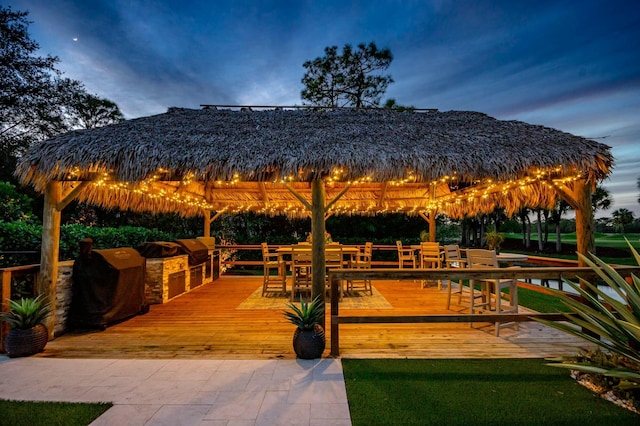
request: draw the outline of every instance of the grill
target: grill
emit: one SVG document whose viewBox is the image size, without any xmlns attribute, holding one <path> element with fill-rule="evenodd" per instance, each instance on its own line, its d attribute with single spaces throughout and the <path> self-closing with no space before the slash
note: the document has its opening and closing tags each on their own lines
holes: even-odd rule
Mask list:
<svg viewBox="0 0 640 426">
<path fill-rule="evenodd" d="M 188 262 L 190 266 L 199 265 L 207 261 L 208 257 L 208 250 L 207 246 L 200 241 L 196 239 L 179 239 L 174 241 L 180 245 L 184 253 L 188 255 Z"/>
<path fill-rule="evenodd" d="M 123 248 L 99 250 L 90 250 L 86 245 L 81 255 L 75 262 L 73 268 L 73 289 L 70 317 L 72 324 L 78 326 L 90 326 L 104 329 L 108 325 L 148 311 L 148 306 L 145 302 L 144 283 L 145 258 L 132 248 Z"/>
<path fill-rule="evenodd" d="M 158 242 L 146 242 L 135 248 L 140 254 L 140 255 L 146 258 L 161 258 L 175 256 L 183 253 L 181 245 L 174 242 L 156 241 Z"/>
</svg>

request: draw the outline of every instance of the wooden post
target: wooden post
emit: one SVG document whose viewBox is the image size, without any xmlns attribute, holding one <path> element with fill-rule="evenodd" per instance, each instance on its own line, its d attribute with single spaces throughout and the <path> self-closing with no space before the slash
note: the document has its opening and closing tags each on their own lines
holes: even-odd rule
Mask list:
<svg viewBox="0 0 640 426">
<path fill-rule="evenodd" d="M 211 214 L 209 211 L 205 211 L 204 214 L 204 225 L 203 236 L 206 237 L 210 237 Z"/>
<path fill-rule="evenodd" d="M 324 182 L 320 179 L 314 179 L 312 182 L 312 218 L 311 222 L 312 240 L 312 298 L 320 296 L 323 301 L 325 300 L 325 222 L 324 218 L 325 210 L 325 191 Z M 325 329 L 325 319 L 323 315 L 321 326 Z"/>
<path fill-rule="evenodd" d="M 430 242 L 436 242 L 436 231 L 437 233 L 436 224 L 436 211 L 430 210 L 428 215 L 422 212 L 417 213 L 419 216 L 428 223 L 428 227 L 429 239 Z"/>
<path fill-rule="evenodd" d="M 591 202 L 592 190 L 592 184 L 585 180 L 581 179 L 574 182 L 574 193 L 577 206 L 575 210 L 576 222 L 576 234 L 577 252 L 586 256 L 595 252 L 594 227 L 594 216 Z M 587 266 L 583 261 L 579 259 L 579 266 Z"/>
<path fill-rule="evenodd" d="M 429 241 L 432 242 L 436 242 L 436 231 L 437 233 L 436 224 L 436 214 L 435 210 L 430 210 L 429 215 Z"/>
<path fill-rule="evenodd" d="M 588 257 L 590 253 L 595 253 L 595 249 L 593 209 L 591 204 L 592 188 L 592 184 L 585 179 L 581 179 L 574 182 L 573 193 L 577 208 L 575 208 L 576 232 L 576 244 L 577 252 Z M 588 288 L 584 282 L 580 280 L 580 287 L 588 293 L 595 297 L 595 292 Z M 583 332 L 595 338 L 600 338 L 597 334 L 588 329 L 582 327 Z M 589 301 L 582 295 L 580 300 L 585 304 L 590 305 Z M 578 266 L 587 266 L 583 260 L 578 258 Z"/>
<path fill-rule="evenodd" d="M 11 271 L 3 270 L 0 283 L 0 298 L 1 296 L 0 304 L 0 312 L 9 312 L 10 310 L 9 300 L 11 296 Z M 9 330 L 8 324 L 3 321 L 0 321 L 0 354 L 5 352 L 4 344 L 4 340 Z"/>
<path fill-rule="evenodd" d="M 38 294 L 47 294 L 51 308 L 51 312 L 46 324 L 50 338 L 54 338 L 54 328 L 57 303 L 56 298 L 56 292 L 58 269 L 61 214 L 57 207 L 58 204 L 61 200 L 61 183 L 57 181 L 52 181 L 47 184 L 44 195 L 43 223 L 42 232 L 41 257 L 40 264 L 40 277 L 38 283 Z"/>
</svg>

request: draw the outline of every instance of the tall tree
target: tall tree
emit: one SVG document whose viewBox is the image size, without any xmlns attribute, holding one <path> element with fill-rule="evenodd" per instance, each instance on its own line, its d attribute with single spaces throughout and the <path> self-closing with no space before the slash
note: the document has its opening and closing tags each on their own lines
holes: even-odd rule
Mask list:
<svg viewBox="0 0 640 426">
<path fill-rule="evenodd" d="M 66 129 L 64 105 L 68 105 L 72 95 L 82 90 L 82 84 L 77 81 L 62 77 L 61 73 L 55 68 L 58 58 L 50 56 L 37 56 L 35 53 L 40 46 L 29 37 L 28 26 L 30 22 L 26 19 L 28 12 L 13 11 L 10 7 L 5 8 L 0 6 L 0 98 L 0 143 L 1 161 L 0 180 L 12 180 L 17 157 L 32 143 L 48 138 Z"/>
<path fill-rule="evenodd" d="M 564 199 L 558 198 L 555 206 L 551 213 L 550 221 L 554 224 L 555 228 L 556 244 L 556 252 L 560 253 L 562 249 L 560 225 L 562 217 L 570 208 L 570 206 Z"/>
<path fill-rule="evenodd" d="M 408 111 L 410 112 L 415 110 L 415 106 L 405 106 L 398 104 L 396 100 L 394 98 L 390 98 L 384 103 L 383 107 L 388 109 L 392 109 L 398 111 L 405 112 L 403 111 Z"/>
<path fill-rule="evenodd" d="M 389 49 L 378 49 L 374 42 L 367 44 L 359 44 L 355 50 L 349 43 L 342 48 L 342 53 L 338 53 L 337 46 L 325 47 L 325 56 L 304 63 L 303 67 L 307 70 L 302 79 L 305 88 L 301 92 L 302 99 L 314 105 L 334 107 L 351 106 L 355 107 L 374 106 L 379 106 L 381 98 L 388 86 L 393 80 L 390 75 L 377 74 L 387 69 L 393 58 Z"/>
<path fill-rule="evenodd" d="M 30 38 L 28 27 L 31 22 L 27 20 L 28 12 L 17 11 L 0 6 L 0 176 L 0 180 L 14 181 L 13 174 L 17 159 L 31 144 L 75 128 L 92 128 L 124 120 L 122 114 L 115 103 L 87 93 L 81 82 L 64 77 L 56 67 L 59 59 L 50 55 L 40 56 L 36 54 L 39 44 Z"/>
<path fill-rule="evenodd" d="M 633 222 L 634 218 L 633 212 L 629 210 L 624 208 L 616 209 L 612 214 L 613 219 L 613 223 L 617 229 L 621 230 L 622 233 L 624 233 L 625 226 Z"/>
<path fill-rule="evenodd" d="M 561 239 L 560 226 L 562 217 L 567 211 L 571 209 L 570 205 L 563 199 L 558 199 L 555 206 L 551 211 L 550 222 L 555 225 L 556 233 L 556 251 L 561 252 Z M 597 186 L 594 191 L 591 198 L 591 203 L 594 214 L 598 209 L 607 210 L 612 204 L 612 200 L 609 191 L 605 188 L 601 186 Z"/>
<path fill-rule="evenodd" d="M 107 99 L 83 92 L 78 92 L 72 96 L 71 103 L 67 109 L 67 122 L 71 128 L 81 128 L 85 129 L 101 127 L 106 125 L 120 122 L 125 119 L 119 108 L 115 103 Z"/>
<path fill-rule="evenodd" d="M 597 186 L 593 193 L 591 198 L 591 202 L 594 214 L 598 210 L 603 209 L 601 210 L 606 210 L 612 206 L 612 200 L 609 191 L 605 188 L 601 186 Z"/>
</svg>

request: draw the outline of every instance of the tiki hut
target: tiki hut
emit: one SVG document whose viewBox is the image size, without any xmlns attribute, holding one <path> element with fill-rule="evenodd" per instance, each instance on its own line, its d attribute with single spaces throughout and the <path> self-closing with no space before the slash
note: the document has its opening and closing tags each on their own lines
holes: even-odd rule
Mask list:
<svg viewBox="0 0 640 426">
<path fill-rule="evenodd" d="M 29 184 L 45 194 L 40 291 L 53 291 L 57 269 L 60 211 L 72 200 L 136 211 L 171 212 L 204 217 L 204 235 L 208 235 L 210 222 L 222 213 L 254 211 L 272 215 L 311 216 L 316 266 L 324 266 L 324 220 L 329 215 L 398 212 L 421 216 L 434 225 L 436 212 L 459 218 L 503 207 L 510 215 L 522 207 L 552 207 L 559 196 L 566 199 L 576 212 L 579 252 L 586 253 L 593 249 L 593 215 L 589 196 L 596 183 L 610 173 L 614 161 L 607 145 L 546 127 L 515 121 L 501 121 L 478 112 L 423 110 L 286 108 L 204 108 L 199 110 L 172 108 L 166 113 L 96 129 L 71 131 L 33 146 L 21 159 L 17 172 L 22 184 Z M 313 286 L 321 294 L 324 283 L 320 281 Z"/>
</svg>

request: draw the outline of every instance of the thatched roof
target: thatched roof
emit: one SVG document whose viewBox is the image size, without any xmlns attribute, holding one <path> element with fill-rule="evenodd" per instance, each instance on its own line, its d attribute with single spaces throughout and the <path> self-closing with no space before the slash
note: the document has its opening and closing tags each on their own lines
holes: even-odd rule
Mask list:
<svg viewBox="0 0 640 426">
<path fill-rule="evenodd" d="M 439 210 L 454 217 L 490 210 L 497 204 L 514 213 L 520 206 L 552 205 L 557 196 L 551 184 L 567 179 L 586 178 L 594 182 L 608 175 L 613 164 L 610 148 L 603 144 L 546 127 L 515 121 L 500 121 L 481 113 L 452 111 L 402 112 L 387 109 L 365 110 L 348 109 L 326 110 L 197 110 L 172 108 L 164 114 L 136 119 L 97 129 L 72 131 L 35 145 L 21 159 L 17 172 L 22 182 L 42 191 L 48 181 L 91 181 L 78 193 L 78 198 L 105 206 L 116 206 L 133 210 L 178 211 L 186 215 L 202 214 L 203 210 L 258 210 L 270 213 L 303 214 L 300 204 L 284 182 L 310 200 L 310 181 L 318 177 L 327 180 L 327 199 L 331 200 L 350 182 L 355 182 L 333 207 L 335 212 L 354 213 L 389 211 L 419 212 L 437 205 Z"/>
</svg>

